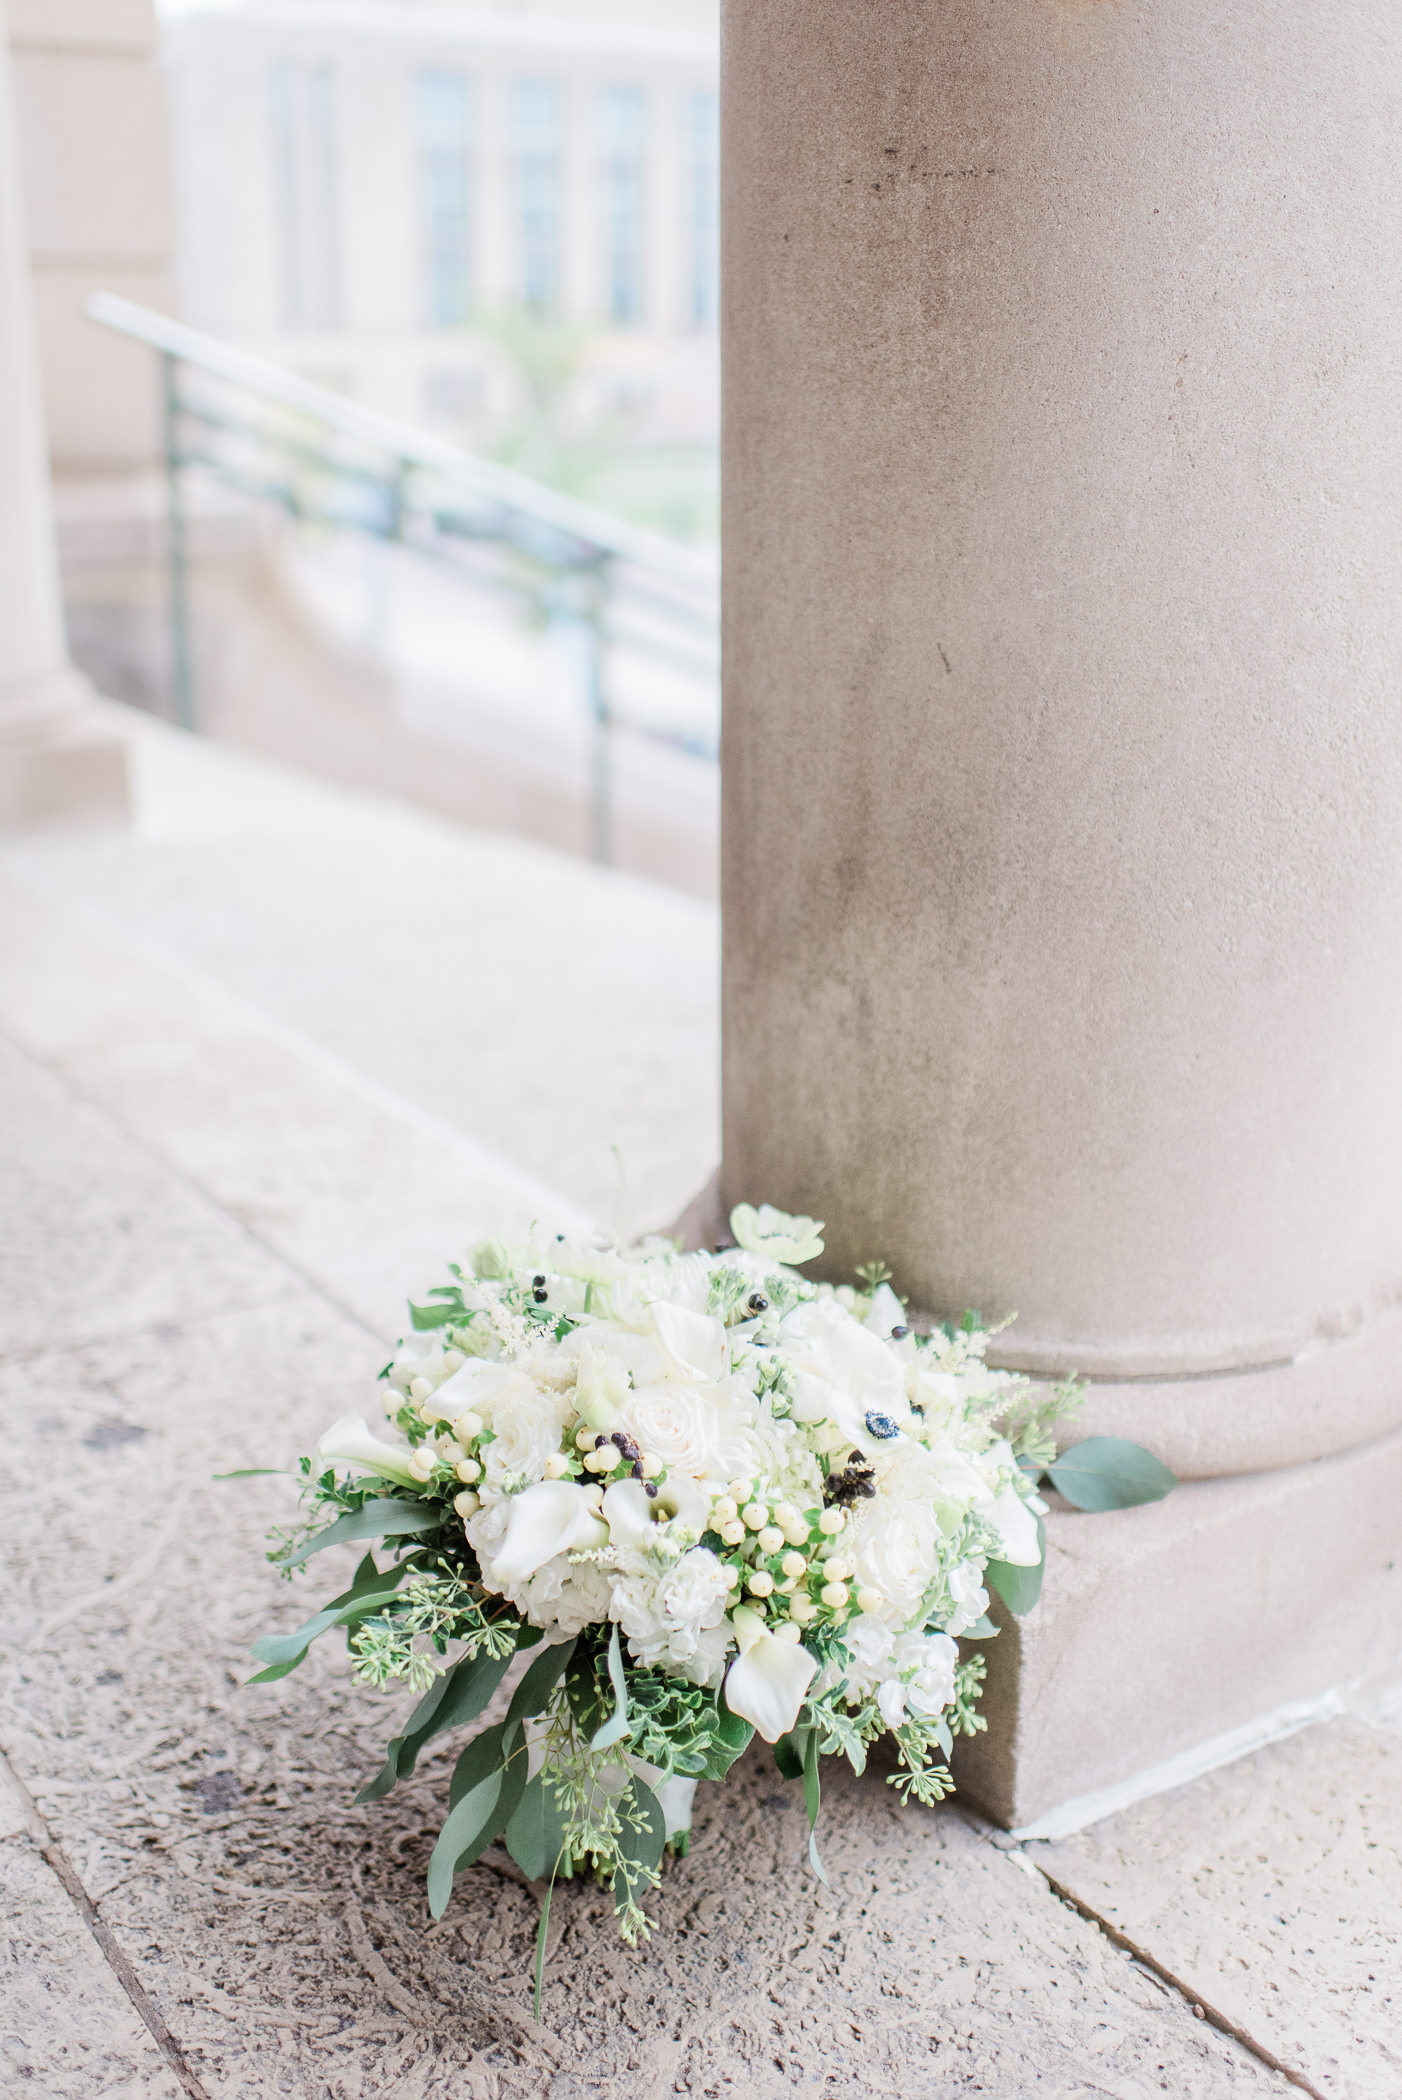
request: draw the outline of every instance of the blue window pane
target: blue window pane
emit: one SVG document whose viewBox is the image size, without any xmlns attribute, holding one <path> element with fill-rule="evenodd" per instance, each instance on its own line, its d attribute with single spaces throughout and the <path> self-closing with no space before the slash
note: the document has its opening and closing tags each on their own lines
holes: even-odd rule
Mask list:
<svg viewBox="0 0 1402 2100">
<path fill-rule="evenodd" d="M 638 325 L 644 314 L 646 144 L 647 118 L 646 98 L 641 87 L 604 86 L 598 98 L 598 122 L 601 153 L 605 307 L 610 319 L 619 326 Z"/>
<path fill-rule="evenodd" d="M 420 158 L 426 319 L 431 326 L 461 325 L 470 316 L 472 288 L 472 86 L 462 74 L 427 69 L 416 76 L 415 115 Z"/>
<path fill-rule="evenodd" d="M 718 316 L 718 96 L 714 90 L 695 90 L 685 98 L 685 198 L 688 263 L 687 312 L 690 324 L 698 328 L 715 328 Z"/>
<path fill-rule="evenodd" d="M 511 83 L 508 96 L 508 128 L 515 227 L 517 290 L 522 306 L 530 313 L 547 316 L 558 308 L 560 271 L 560 170 L 562 98 L 559 82 L 546 79 L 522 79 Z"/>
</svg>

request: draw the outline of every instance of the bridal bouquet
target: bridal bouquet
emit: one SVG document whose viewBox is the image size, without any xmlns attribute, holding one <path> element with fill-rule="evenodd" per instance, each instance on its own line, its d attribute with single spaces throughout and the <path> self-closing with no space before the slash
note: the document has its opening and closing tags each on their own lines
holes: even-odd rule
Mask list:
<svg viewBox="0 0 1402 2100">
<path fill-rule="evenodd" d="M 302 1464 L 312 1516 L 272 1557 L 288 1571 L 336 1543 L 384 1541 L 385 1566 L 367 1551 L 350 1586 L 292 1633 L 256 1643 L 263 1682 L 296 1668 L 320 1632 L 346 1628 L 355 1676 L 380 1688 L 403 1682 L 423 1695 L 359 1800 L 387 1795 L 433 1739 L 482 1717 L 518 1654 L 530 1654 L 503 1714 L 460 1751 L 427 1877 L 431 1910 L 441 1916 L 457 1874 L 499 1838 L 528 1877 L 547 1882 L 588 1868 L 610 1885 L 625 1938 L 647 1931 L 641 1897 L 658 1878 L 665 1849 L 685 1850 L 696 1780 L 720 1781 L 756 1732 L 773 1747 L 782 1772 L 803 1782 L 811 1830 L 818 1816 L 820 1758 L 841 1752 L 860 1771 L 872 1741 L 889 1736 L 901 1793 L 929 1804 L 947 1793 L 953 1735 L 976 1730 L 983 1657 L 959 1654 L 960 1635 L 990 1636 L 989 1588 L 1024 1610 L 1041 1582 L 1043 1473 L 1081 1507 L 1120 1506 L 1164 1494 L 1173 1477 L 1138 1447 L 1094 1437 L 1056 1460 L 1052 1424 L 1075 1407 L 1074 1387 L 1039 1395 L 1024 1379 L 988 1368 L 980 1319 L 916 1334 L 879 1264 L 838 1289 L 797 1273 L 823 1249 L 817 1222 L 742 1205 L 730 1217 L 736 1245 L 688 1255 L 658 1237 L 626 1250 L 573 1239 L 488 1240 L 411 1314 L 415 1330 L 380 1376 L 392 1441 L 350 1413 Z"/>
</svg>

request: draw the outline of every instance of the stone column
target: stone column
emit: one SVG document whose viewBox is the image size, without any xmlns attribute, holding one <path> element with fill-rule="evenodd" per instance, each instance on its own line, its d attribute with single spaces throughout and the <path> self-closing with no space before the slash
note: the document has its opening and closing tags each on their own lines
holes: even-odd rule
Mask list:
<svg viewBox="0 0 1402 2100">
<path fill-rule="evenodd" d="M 828 1217 L 833 1274 L 880 1253 L 921 1309 L 1018 1315 L 1001 1360 L 1039 1376 L 1089 1374 L 1088 1428 L 1138 1436 L 1194 1482 L 1155 1511 L 1054 1520 L 1046 1603 L 994 1652 L 1008 1753 L 971 1776 L 994 1811 L 1018 1822 L 1402 1653 L 1392 1512 L 1402 1485 L 1402 369 L 1395 258 L 1402 249 L 1402 21 L 1386 0 L 1241 8 L 1228 0 L 729 0 L 725 54 L 725 1201 L 766 1199 Z"/>
<path fill-rule="evenodd" d="M 58 585 L 27 248 L 25 238 L 4 16 L 0 8 L 0 828 L 59 821 L 117 819 L 126 813 L 125 748 L 96 721 L 87 683 L 68 663 Z"/>
</svg>

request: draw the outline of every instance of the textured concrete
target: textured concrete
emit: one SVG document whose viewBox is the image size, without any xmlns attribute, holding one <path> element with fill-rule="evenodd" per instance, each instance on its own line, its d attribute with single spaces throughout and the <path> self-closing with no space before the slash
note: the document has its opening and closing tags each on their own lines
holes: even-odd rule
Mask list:
<svg viewBox="0 0 1402 2100">
<path fill-rule="evenodd" d="M 32 1905 L 0 1838 L 11 1893 L 26 1899 L 0 1986 L 16 2087 L 81 2100 L 172 2091 L 122 2011 L 95 2021 L 96 1957 L 123 1962 L 170 2034 L 188 2093 L 214 2100 L 461 2100 L 660 2100 L 671 2093 L 1044 2094 L 1065 2100 L 1285 2092 L 1283 2083 L 998 1849 L 963 1810 L 901 1811 L 880 1772 L 831 1784 L 822 1834 L 831 1890 L 805 1872 L 803 1810 L 764 1756 L 752 1756 L 727 1790 L 703 1789 L 694 1848 L 656 1898 L 657 1937 L 639 1958 L 619 1948 L 608 1904 L 590 1886 L 557 1890 L 543 2026 L 530 2021 L 529 1971 L 540 1898 L 500 1859 L 470 1871 L 441 1924 L 428 1923 L 421 1881 L 453 1749 L 432 1758 L 388 1803 L 356 1810 L 350 1799 L 405 1701 L 352 1690 L 332 1648 L 282 1684 L 244 1691 L 248 1641 L 342 1571 L 287 1587 L 262 1562 L 262 1531 L 291 1508 L 289 1480 L 214 1481 L 234 1466 L 288 1464 L 328 1416 L 367 1389 L 381 1340 L 271 1247 L 253 1250 L 269 1286 L 259 1303 L 243 1295 L 250 1231 L 219 1199 L 223 1162 L 240 1141 L 259 1157 L 268 1092 L 201 1097 L 220 1140 L 182 1153 L 143 1109 L 153 1140 L 136 1143 L 137 1095 L 96 1104 L 72 1092 L 101 1078 L 95 1044 L 69 1076 L 14 1046 L 3 1070 L 3 1120 L 51 1249 L 43 1334 L 15 1333 L 0 1361 L 6 1468 L 0 1483 L 0 1554 L 7 1600 L 0 1640 L 0 1737 L 107 1937 L 68 1956 L 47 1883 Z M 89 1306 L 87 1262 L 64 1262 L 68 1216 L 86 1233 L 92 1160 L 102 1159 L 95 1209 L 119 1153 L 131 1163 L 133 1244 L 146 1258 Z M 53 975 L 46 1056 L 58 1057 L 56 1014 L 83 1009 L 71 970 L 140 990 L 116 944 L 104 974 L 94 946 L 67 948 L 54 913 L 40 927 Z M 195 1213 L 204 1220 L 199 1256 L 174 1276 L 184 1307 L 152 1310 L 145 1270 L 164 1270 Z M 176 1075 L 206 1040 L 196 1001 L 185 1022 L 151 986 Z M 45 1008 L 32 952 L 10 1013 Z M 114 1069 L 138 1032 L 129 1007 L 114 1046 Z M 228 1310 L 199 1288 L 199 1274 L 228 1280 Z M 405 1175 L 420 1172 L 407 1110 Z"/>
<path fill-rule="evenodd" d="M 1242 8 L 1223 0 L 1083 6 L 731 0 L 726 55 L 726 1192 L 829 1214 L 834 1271 L 882 1251 L 921 1304 L 1019 1314 L 1008 1361 L 1142 1383 L 1118 1403 L 1149 1442 L 1203 1373 L 1277 1366 L 1388 1313 L 1402 1268 L 1402 757 L 1394 700 L 1402 668 L 1402 383 L 1388 258 L 1402 237 L 1402 25 L 1387 0 Z M 1270 1466 L 1303 1371 L 1279 1370 L 1248 1439 L 1224 1394 L 1222 1450 L 1196 1438 L 1200 1471 Z M 1402 1419 L 1402 1383 L 1386 1346 L 1360 1389 L 1343 1368 L 1327 1407 L 1345 1443 Z"/>
</svg>

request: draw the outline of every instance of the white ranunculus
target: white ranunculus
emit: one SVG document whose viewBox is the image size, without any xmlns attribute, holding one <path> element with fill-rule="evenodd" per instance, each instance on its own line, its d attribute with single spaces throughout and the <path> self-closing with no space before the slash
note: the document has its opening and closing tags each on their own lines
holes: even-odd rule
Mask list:
<svg viewBox="0 0 1402 2100">
<path fill-rule="evenodd" d="M 804 1216 L 791 1216 L 766 1203 L 757 1209 L 742 1203 L 730 1212 L 730 1227 L 737 1244 L 746 1251 L 785 1265 L 800 1265 L 813 1259 L 823 1251 L 823 1222 Z"/>
<path fill-rule="evenodd" d="M 939 1570 L 941 1536 L 928 1508 L 913 1500 L 896 1500 L 880 1495 L 861 1504 L 843 1540 L 843 1552 L 853 1560 L 855 1586 L 877 1590 L 883 1600 L 874 1614 L 892 1627 L 905 1626 L 916 1612 Z"/>
<path fill-rule="evenodd" d="M 500 1487 L 523 1477 L 529 1482 L 542 1480 L 547 1459 L 559 1450 L 564 1427 L 572 1410 L 572 1395 L 538 1384 L 522 1372 L 513 1370 L 508 1379 L 488 1389 L 479 1388 L 479 1396 L 469 1403 L 492 1431 L 492 1439 L 479 1449 L 489 1487 Z"/>
<path fill-rule="evenodd" d="M 555 1556 L 573 1550 L 596 1548 L 608 1543 L 608 1530 L 588 1489 L 568 1480 L 542 1481 L 507 1499 L 505 1534 L 483 1567 L 483 1577 L 491 1588 L 504 1589 L 510 1584 L 525 1582 Z"/>
<path fill-rule="evenodd" d="M 393 1446 L 376 1437 L 359 1414 L 347 1414 L 338 1420 L 322 1437 L 317 1447 L 320 1457 L 356 1465 L 382 1477 L 410 1487 L 422 1487 L 422 1483 L 410 1468 L 407 1448 Z"/>
</svg>

